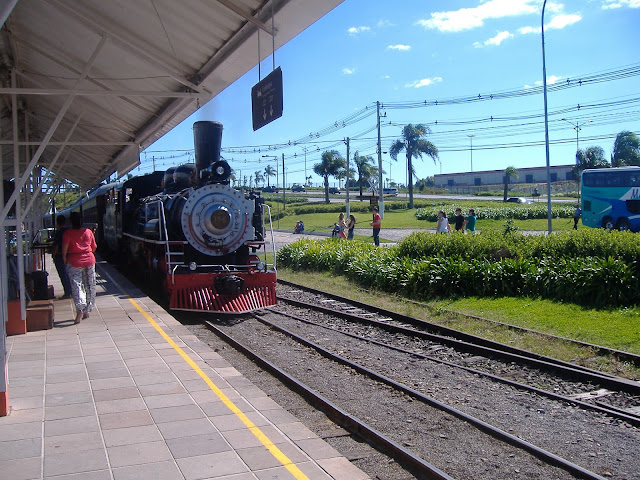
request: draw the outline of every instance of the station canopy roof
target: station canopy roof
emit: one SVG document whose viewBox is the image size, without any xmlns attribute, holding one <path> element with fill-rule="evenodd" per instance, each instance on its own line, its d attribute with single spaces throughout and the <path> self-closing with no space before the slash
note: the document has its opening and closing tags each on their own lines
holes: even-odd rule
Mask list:
<svg viewBox="0 0 640 480">
<path fill-rule="evenodd" d="M 272 54 L 272 11 L 274 20 L 276 50 L 336 6 L 341 0 L 6 0 L 0 13 L 3 24 L 0 34 L 0 76 L 2 95 L 0 123 L 0 141 L 3 179 L 8 180 L 40 167 L 87 190 L 115 173 L 122 176 L 139 164 L 139 152 L 161 137 L 258 63 L 258 43 L 262 60 Z M 18 144 L 19 174 L 14 173 L 16 139 Z"/>
</svg>

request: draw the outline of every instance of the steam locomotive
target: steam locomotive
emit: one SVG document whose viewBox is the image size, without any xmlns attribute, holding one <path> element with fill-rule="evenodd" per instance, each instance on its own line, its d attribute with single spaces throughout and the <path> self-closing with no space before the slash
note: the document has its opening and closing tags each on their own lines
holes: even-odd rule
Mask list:
<svg viewBox="0 0 640 480">
<path fill-rule="evenodd" d="M 195 164 L 183 165 L 105 186 L 96 201 L 84 207 L 83 218 L 95 218 L 102 243 L 110 253 L 125 259 L 145 274 L 148 280 L 159 284 L 169 297 L 169 309 L 231 313 L 243 313 L 276 304 L 276 273 L 274 267 L 267 264 L 265 246 L 265 217 L 271 218 L 260 192 L 239 190 L 230 186 L 231 169 L 228 163 L 220 158 L 222 123 L 208 121 L 194 122 Z"/>
</svg>

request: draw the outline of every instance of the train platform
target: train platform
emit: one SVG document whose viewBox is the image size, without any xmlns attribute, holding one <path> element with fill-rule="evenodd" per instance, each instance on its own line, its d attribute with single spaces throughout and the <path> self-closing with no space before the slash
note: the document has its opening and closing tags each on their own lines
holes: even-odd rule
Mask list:
<svg viewBox="0 0 640 480">
<path fill-rule="evenodd" d="M 67 480 L 135 480 L 214 479 L 218 480 L 317 479 L 356 480 L 368 478 L 365 474 L 244 377 L 224 358 L 209 347 L 106 263 L 97 264 L 97 304 L 90 317 L 75 326 L 73 304 L 71 299 L 54 299 L 55 320 L 53 328 L 7 337 L 10 414 L 0 418 L 0 478 L 14 480 L 48 479 Z M 62 288 L 55 270 L 50 268 L 49 283 L 60 296 Z M 49 257 L 45 264 L 54 265 Z"/>
</svg>

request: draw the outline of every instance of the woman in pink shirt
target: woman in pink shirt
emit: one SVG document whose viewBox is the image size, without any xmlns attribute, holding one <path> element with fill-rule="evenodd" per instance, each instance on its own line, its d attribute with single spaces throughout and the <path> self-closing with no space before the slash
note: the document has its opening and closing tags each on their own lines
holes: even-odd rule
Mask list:
<svg viewBox="0 0 640 480">
<path fill-rule="evenodd" d="M 72 295 L 76 310 L 75 324 L 80 323 L 81 319 L 89 317 L 89 313 L 93 310 L 95 299 L 96 282 L 95 277 L 95 258 L 94 253 L 97 247 L 93 232 L 89 229 L 82 226 L 82 218 L 79 212 L 71 212 L 70 217 L 71 228 L 64 232 L 62 243 L 62 250 L 63 260 L 66 265 L 67 272 L 71 285 Z"/>
</svg>

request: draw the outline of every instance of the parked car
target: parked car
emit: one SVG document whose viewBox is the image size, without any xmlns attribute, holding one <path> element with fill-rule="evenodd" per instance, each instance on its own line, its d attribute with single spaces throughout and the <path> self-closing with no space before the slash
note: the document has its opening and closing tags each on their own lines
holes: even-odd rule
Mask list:
<svg viewBox="0 0 640 480">
<path fill-rule="evenodd" d="M 296 184 L 294 184 L 291 189 L 292 192 L 306 192 L 306 190 L 304 186 Z"/>
<path fill-rule="evenodd" d="M 279 191 L 279 189 L 277 187 L 273 186 L 265 186 L 267 187 L 263 187 L 262 190 L 265 193 L 278 193 Z"/>
<path fill-rule="evenodd" d="M 397 196 L 398 195 L 398 191 L 397 188 L 384 188 L 383 191 L 383 195 L 393 196 Z"/>
<path fill-rule="evenodd" d="M 507 199 L 507 202 L 515 203 L 528 204 L 532 204 L 533 202 L 523 197 L 511 197 Z"/>
<path fill-rule="evenodd" d="M 340 194 L 341 192 L 341 190 L 339 188 L 335 187 L 330 187 L 329 189 L 329 193 L 332 194 Z"/>
</svg>

